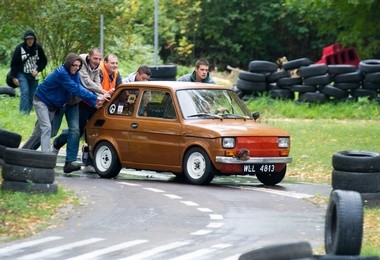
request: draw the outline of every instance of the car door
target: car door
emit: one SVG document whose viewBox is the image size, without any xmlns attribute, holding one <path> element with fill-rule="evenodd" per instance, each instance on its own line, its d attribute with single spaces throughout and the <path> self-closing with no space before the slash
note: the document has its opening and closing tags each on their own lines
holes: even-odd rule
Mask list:
<svg viewBox="0 0 380 260">
<path fill-rule="evenodd" d="M 151 90 L 147 89 L 143 91 L 141 100 L 135 120 L 131 122 L 131 129 L 129 137 L 129 149 L 130 163 L 131 167 L 142 168 L 163 171 L 172 171 L 180 166 L 180 144 L 181 124 L 178 118 L 178 113 L 173 103 L 173 98 L 171 94 L 168 90 Z"/>
</svg>

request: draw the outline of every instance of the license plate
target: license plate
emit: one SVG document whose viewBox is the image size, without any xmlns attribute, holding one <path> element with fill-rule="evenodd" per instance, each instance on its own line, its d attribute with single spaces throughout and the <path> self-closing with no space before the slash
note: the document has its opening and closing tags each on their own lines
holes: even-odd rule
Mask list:
<svg viewBox="0 0 380 260">
<path fill-rule="evenodd" d="M 273 164 L 245 164 L 247 165 L 243 165 L 243 172 L 246 173 L 271 173 L 275 171 L 275 165 Z"/>
</svg>

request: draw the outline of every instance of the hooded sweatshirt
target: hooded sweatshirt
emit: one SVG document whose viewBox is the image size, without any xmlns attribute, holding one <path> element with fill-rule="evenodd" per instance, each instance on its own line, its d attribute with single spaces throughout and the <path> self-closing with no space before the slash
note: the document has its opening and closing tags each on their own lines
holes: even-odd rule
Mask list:
<svg viewBox="0 0 380 260">
<path fill-rule="evenodd" d="M 39 72 L 43 71 L 47 64 L 47 59 L 43 49 L 37 42 L 36 36 L 34 32 L 30 30 L 28 30 L 24 33 L 23 42 L 17 45 L 14 51 L 11 62 L 11 76 L 17 79 L 17 74 L 21 72 L 24 73 L 31 74 L 35 69 Z M 28 37 L 34 37 L 34 41 L 33 46 L 29 47 L 26 42 Z"/>
<path fill-rule="evenodd" d="M 83 65 L 83 61 L 76 53 L 70 53 L 66 58 L 63 64 L 56 69 L 51 73 L 48 76 L 38 87 L 35 93 L 36 96 L 49 107 L 54 107 L 59 108 L 63 107 L 67 104 L 70 99 L 72 95 L 78 96 L 84 100 L 89 104 L 95 107 L 97 98 L 97 95 L 96 95 L 84 88 L 80 80 L 79 73 L 71 74 L 70 69 L 74 61 L 79 60 Z"/>
</svg>

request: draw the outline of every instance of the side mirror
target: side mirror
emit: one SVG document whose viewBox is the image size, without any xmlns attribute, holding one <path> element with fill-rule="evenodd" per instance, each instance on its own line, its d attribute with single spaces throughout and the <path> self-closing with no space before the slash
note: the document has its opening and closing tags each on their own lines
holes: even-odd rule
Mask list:
<svg viewBox="0 0 380 260">
<path fill-rule="evenodd" d="M 252 116 L 255 121 L 260 117 L 260 113 L 258 112 L 254 112 L 252 115 Z"/>
</svg>

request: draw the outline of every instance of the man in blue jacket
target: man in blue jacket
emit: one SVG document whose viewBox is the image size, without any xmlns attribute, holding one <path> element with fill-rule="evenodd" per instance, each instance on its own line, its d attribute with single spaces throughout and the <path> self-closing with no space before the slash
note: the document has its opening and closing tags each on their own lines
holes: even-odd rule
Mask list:
<svg viewBox="0 0 380 260">
<path fill-rule="evenodd" d="M 35 135 L 39 135 L 41 142 L 41 152 L 51 153 L 50 139 L 51 137 L 51 122 L 56 112 L 60 109 L 64 108 L 72 96 L 73 95 L 80 97 L 89 104 L 97 108 L 103 105 L 104 101 L 108 99 L 108 95 L 100 95 L 98 96 L 84 88 L 81 83 L 78 72 L 82 65 L 83 61 L 77 54 L 71 53 L 66 57 L 64 64 L 60 66 L 49 75 L 38 87 L 33 100 L 33 104 L 38 118 L 38 122 L 36 125 L 32 135 L 28 140 L 33 140 Z M 64 168 L 64 172 L 67 173 L 80 169 L 80 165 L 76 163 L 77 156 L 79 145 L 79 132 L 78 118 L 68 121 L 68 124 L 73 124 L 69 128 L 78 130 L 73 132 L 69 137 L 67 143 L 67 151 L 66 160 Z"/>
</svg>

